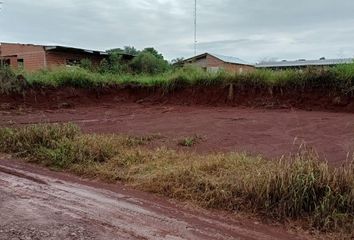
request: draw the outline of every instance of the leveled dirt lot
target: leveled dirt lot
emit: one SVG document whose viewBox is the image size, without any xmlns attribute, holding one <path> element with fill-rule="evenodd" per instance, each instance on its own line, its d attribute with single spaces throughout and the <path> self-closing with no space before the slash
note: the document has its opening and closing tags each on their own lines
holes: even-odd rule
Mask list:
<svg viewBox="0 0 354 240">
<path fill-rule="evenodd" d="M 347 158 L 348 154 L 354 152 L 354 114 L 346 113 L 337 113 L 295 110 L 267 110 L 246 108 L 224 107 L 189 106 L 171 105 L 145 105 L 134 103 L 119 103 L 109 104 L 107 102 L 103 104 L 91 104 L 87 106 L 79 106 L 69 109 L 58 109 L 50 110 L 25 108 L 25 109 L 0 110 L 0 126 L 9 126 L 42 122 L 73 122 L 79 124 L 85 132 L 94 133 L 123 133 L 131 135 L 155 135 L 159 138 L 153 142 L 153 146 L 164 145 L 179 149 L 178 142 L 183 138 L 196 135 L 201 137 L 201 141 L 190 149 L 203 153 L 215 151 L 244 151 L 254 154 L 261 154 L 270 158 L 297 151 L 302 144 L 315 148 L 323 158 L 327 159 L 332 164 L 336 165 L 344 162 Z"/>
</svg>

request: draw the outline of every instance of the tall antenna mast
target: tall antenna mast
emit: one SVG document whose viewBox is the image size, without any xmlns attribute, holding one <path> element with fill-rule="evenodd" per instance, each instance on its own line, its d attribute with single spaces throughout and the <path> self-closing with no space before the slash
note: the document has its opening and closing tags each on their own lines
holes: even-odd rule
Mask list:
<svg viewBox="0 0 354 240">
<path fill-rule="evenodd" d="M 198 55 L 197 54 L 197 0 L 195 0 L 194 13 L 194 56 Z"/>
</svg>

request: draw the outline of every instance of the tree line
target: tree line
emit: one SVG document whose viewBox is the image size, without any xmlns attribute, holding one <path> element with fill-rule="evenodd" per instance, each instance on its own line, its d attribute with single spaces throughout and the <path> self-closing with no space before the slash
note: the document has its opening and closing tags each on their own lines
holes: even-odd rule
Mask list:
<svg viewBox="0 0 354 240">
<path fill-rule="evenodd" d="M 172 60 L 170 64 L 164 57 L 164 56 L 155 49 L 151 47 L 139 50 L 134 47 L 128 46 L 123 47 L 125 48 L 117 48 L 108 50 L 107 53 L 109 54 L 107 58 L 103 59 L 98 67 L 93 65 L 91 61 L 87 59 L 81 60 L 80 65 L 83 68 L 93 71 L 97 71 L 101 73 L 107 73 L 120 74 L 124 73 L 139 74 L 159 74 L 170 70 L 174 68 L 182 66 L 183 58 L 179 58 Z M 135 57 L 130 61 L 125 60 L 122 54 L 129 54 Z"/>
</svg>

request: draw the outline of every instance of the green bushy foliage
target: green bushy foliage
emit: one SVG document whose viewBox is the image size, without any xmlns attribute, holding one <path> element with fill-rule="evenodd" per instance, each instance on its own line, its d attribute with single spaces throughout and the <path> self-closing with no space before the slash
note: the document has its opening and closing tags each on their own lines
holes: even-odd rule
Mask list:
<svg viewBox="0 0 354 240">
<path fill-rule="evenodd" d="M 82 59 L 80 62 L 80 67 L 87 70 L 94 70 L 94 68 L 92 62 L 88 59 Z"/>
<path fill-rule="evenodd" d="M 160 57 L 156 56 L 157 53 L 154 54 L 150 52 L 152 51 L 145 51 L 144 49 L 144 51 L 134 58 L 130 65 L 133 72 L 139 74 L 160 74 L 167 71 L 169 67 L 169 65 L 167 61 Z"/>
<path fill-rule="evenodd" d="M 0 94 L 20 93 L 25 89 L 27 85 L 26 81 L 22 75 L 17 75 L 10 67 L 5 65 L 6 66 L 0 66 Z"/>
</svg>

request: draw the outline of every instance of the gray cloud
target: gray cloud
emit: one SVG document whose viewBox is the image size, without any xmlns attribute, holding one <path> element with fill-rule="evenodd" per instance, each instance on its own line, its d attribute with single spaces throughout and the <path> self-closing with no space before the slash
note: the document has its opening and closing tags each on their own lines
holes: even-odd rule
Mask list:
<svg viewBox="0 0 354 240">
<path fill-rule="evenodd" d="M 45 44 L 56 44 L 98 49 L 106 49 L 128 45 L 133 45 L 139 48 L 154 46 L 159 50 L 169 59 L 182 56 L 187 57 L 193 54 L 193 0 L 103 0 L 99 1 L 87 0 L 50 0 L 32 1 L 24 0 L 3 0 L 5 4 L 0 12 L 0 41 Z M 288 59 L 330 57 L 354 57 L 354 13 L 354 0 L 299 0 L 295 1 L 285 0 L 218 0 L 199 0 L 198 7 L 198 52 L 211 52 L 239 57 L 251 62 L 266 58 Z"/>
</svg>

